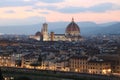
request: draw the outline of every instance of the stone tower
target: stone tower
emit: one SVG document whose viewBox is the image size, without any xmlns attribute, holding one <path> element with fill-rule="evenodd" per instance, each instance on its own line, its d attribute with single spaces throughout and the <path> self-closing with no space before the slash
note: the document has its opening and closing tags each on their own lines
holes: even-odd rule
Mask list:
<svg viewBox="0 0 120 80">
<path fill-rule="evenodd" d="M 43 41 L 48 41 L 48 24 L 46 23 L 44 23 L 41 31 L 43 36 Z"/>
</svg>

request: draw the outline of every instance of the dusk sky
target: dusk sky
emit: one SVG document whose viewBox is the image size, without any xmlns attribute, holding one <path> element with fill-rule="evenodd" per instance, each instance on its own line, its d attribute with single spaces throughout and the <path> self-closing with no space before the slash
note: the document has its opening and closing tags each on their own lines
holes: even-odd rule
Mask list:
<svg viewBox="0 0 120 80">
<path fill-rule="evenodd" d="M 47 21 L 48 22 L 52 22 L 67 21 L 71 21 L 71 18 L 74 17 L 76 22 L 83 21 L 90 21 L 98 23 L 102 23 L 116 21 L 120 21 L 120 0 L 1 0 L 0 3 L 0 25 L 15 25 L 30 24 L 34 24 Z"/>
</svg>

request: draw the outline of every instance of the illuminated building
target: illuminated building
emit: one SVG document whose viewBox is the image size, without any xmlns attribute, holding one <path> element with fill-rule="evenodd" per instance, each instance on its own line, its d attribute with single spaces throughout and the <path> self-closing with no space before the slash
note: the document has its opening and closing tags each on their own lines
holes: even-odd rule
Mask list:
<svg viewBox="0 0 120 80">
<path fill-rule="evenodd" d="M 87 65 L 88 57 L 86 56 L 74 56 L 70 58 L 69 63 L 70 71 L 74 72 L 87 73 Z"/>
<path fill-rule="evenodd" d="M 51 41 L 54 41 L 54 32 L 51 32 L 51 37 L 50 35 Z"/>
<path fill-rule="evenodd" d="M 72 22 L 69 24 L 68 25 L 65 31 L 65 34 L 56 34 L 53 32 L 52 31 L 49 35 L 48 30 L 48 24 L 46 23 L 44 23 L 42 28 L 41 31 L 42 32 L 37 32 L 37 35 L 33 36 L 30 36 L 30 38 L 33 38 L 37 40 L 48 41 L 82 41 L 83 39 L 80 34 L 80 30 L 79 26 L 75 23 L 74 19 L 72 17 Z"/>
<path fill-rule="evenodd" d="M 96 56 L 96 58 L 92 57 L 82 56 L 74 56 L 70 58 L 69 63 L 69 67 L 71 72 L 75 72 L 86 73 L 95 74 L 99 74 L 108 75 L 112 73 L 111 62 L 110 61 L 106 61 L 102 59 L 98 59 Z"/>
<path fill-rule="evenodd" d="M 120 55 L 100 55 L 97 57 L 99 57 L 105 60 L 109 60 L 111 63 L 111 70 L 112 74 L 120 75 Z"/>
<path fill-rule="evenodd" d="M 109 61 L 105 61 L 101 59 L 99 60 L 92 60 L 88 61 L 88 73 L 95 74 L 111 74 L 111 63 Z"/>
<path fill-rule="evenodd" d="M 9 54 L 0 54 L 0 66 L 7 66 L 12 67 L 10 66 L 15 66 L 15 62 L 16 61 L 12 60 L 13 59 L 11 55 Z"/>
<path fill-rule="evenodd" d="M 22 60 L 21 64 L 22 62 L 21 67 L 24 68 L 33 68 L 33 66 L 31 66 L 31 64 L 36 63 L 38 59 L 38 56 L 40 55 L 34 54 L 29 54 L 22 56 Z"/>
<path fill-rule="evenodd" d="M 75 23 L 73 18 L 72 17 L 72 22 L 69 24 L 68 25 L 65 32 L 65 35 L 68 41 L 80 41 L 78 40 L 82 39 L 80 35 L 80 30 L 79 26 Z"/>
<path fill-rule="evenodd" d="M 43 41 L 48 41 L 48 25 L 49 24 L 45 23 L 44 22 L 43 27 L 41 31 L 42 35 L 43 39 L 42 37 Z"/>
</svg>

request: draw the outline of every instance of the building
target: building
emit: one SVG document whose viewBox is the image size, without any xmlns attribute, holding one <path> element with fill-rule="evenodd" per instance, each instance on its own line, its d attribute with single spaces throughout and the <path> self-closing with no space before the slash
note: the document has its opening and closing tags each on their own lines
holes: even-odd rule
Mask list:
<svg viewBox="0 0 120 80">
<path fill-rule="evenodd" d="M 111 73 L 113 74 L 120 75 L 120 55 L 115 54 L 117 55 L 104 54 L 106 55 L 98 55 L 98 57 L 104 59 L 105 60 L 109 60 L 111 63 L 111 71 L 112 69 Z"/>
<path fill-rule="evenodd" d="M 22 68 L 35 68 L 31 65 L 34 64 L 37 62 L 39 56 L 40 55 L 32 53 L 30 54 L 29 54 L 22 56 L 22 60 L 21 65 Z"/>
<path fill-rule="evenodd" d="M 42 31 L 41 29 L 42 39 L 44 41 L 48 41 L 49 40 L 48 36 L 49 38 L 48 31 L 48 25 L 49 24 L 45 23 L 43 25 Z"/>
<path fill-rule="evenodd" d="M 56 70 L 59 71 L 69 71 L 68 62 L 67 60 L 62 60 L 64 61 L 56 61 Z"/>
<path fill-rule="evenodd" d="M 111 63 L 109 61 L 105 61 L 101 59 L 97 60 L 92 60 L 88 61 L 88 73 L 93 74 L 106 74 L 104 75 L 108 74 L 111 74 Z"/>
<path fill-rule="evenodd" d="M 78 72 L 83 73 L 87 73 L 88 68 L 87 70 L 87 68 L 88 56 L 74 56 L 70 58 L 69 63 L 69 67 L 71 72 Z"/>
<path fill-rule="evenodd" d="M 0 54 L 0 66 L 5 66 L 10 67 L 15 66 L 15 61 L 11 59 L 13 59 L 11 55 L 6 53 L 7 54 Z"/>
<path fill-rule="evenodd" d="M 48 30 L 48 24 L 46 23 L 44 23 L 42 28 L 40 33 L 40 31 L 39 31 L 34 35 L 36 36 L 30 36 L 30 38 L 33 38 L 37 40 L 48 41 L 82 41 L 83 39 L 80 34 L 80 30 L 79 26 L 75 23 L 74 19 L 72 17 L 72 20 L 68 25 L 66 28 L 65 33 L 63 34 L 56 34 L 53 32 L 52 31 L 49 35 Z"/>
<path fill-rule="evenodd" d="M 112 69 L 112 66 L 111 61 L 98 58 L 99 57 L 92 56 L 94 57 L 82 56 L 74 56 L 70 58 L 69 63 L 69 67 L 71 72 L 87 73 L 94 74 L 98 74 L 107 75 L 111 74 L 114 69 Z"/>
</svg>

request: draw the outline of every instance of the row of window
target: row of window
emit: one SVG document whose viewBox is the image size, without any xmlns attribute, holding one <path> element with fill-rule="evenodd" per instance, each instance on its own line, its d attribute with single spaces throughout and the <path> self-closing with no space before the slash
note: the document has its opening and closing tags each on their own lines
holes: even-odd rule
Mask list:
<svg viewBox="0 0 120 80">
<path fill-rule="evenodd" d="M 102 72 L 100 71 L 92 71 L 89 73 L 98 74 L 102 74 Z"/>
<path fill-rule="evenodd" d="M 0 59 L 10 59 L 10 57 L 1 57 L 0 55 Z"/>
<path fill-rule="evenodd" d="M 103 64 L 93 63 L 87 63 L 90 65 L 101 65 L 99 66 L 104 65 L 111 65 L 107 63 Z"/>
<path fill-rule="evenodd" d="M 0 60 L 0 63 L 4 63 L 11 62 L 10 60 L 2 60 L 4 59 Z"/>
<path fill-rule="evenodd" d="M 109 69 L 109 67 L 102 68 L 100 67 L 87 67 L 90 69 L 97 69 L 101 70 L 105 69 Z"/>
</svg>

